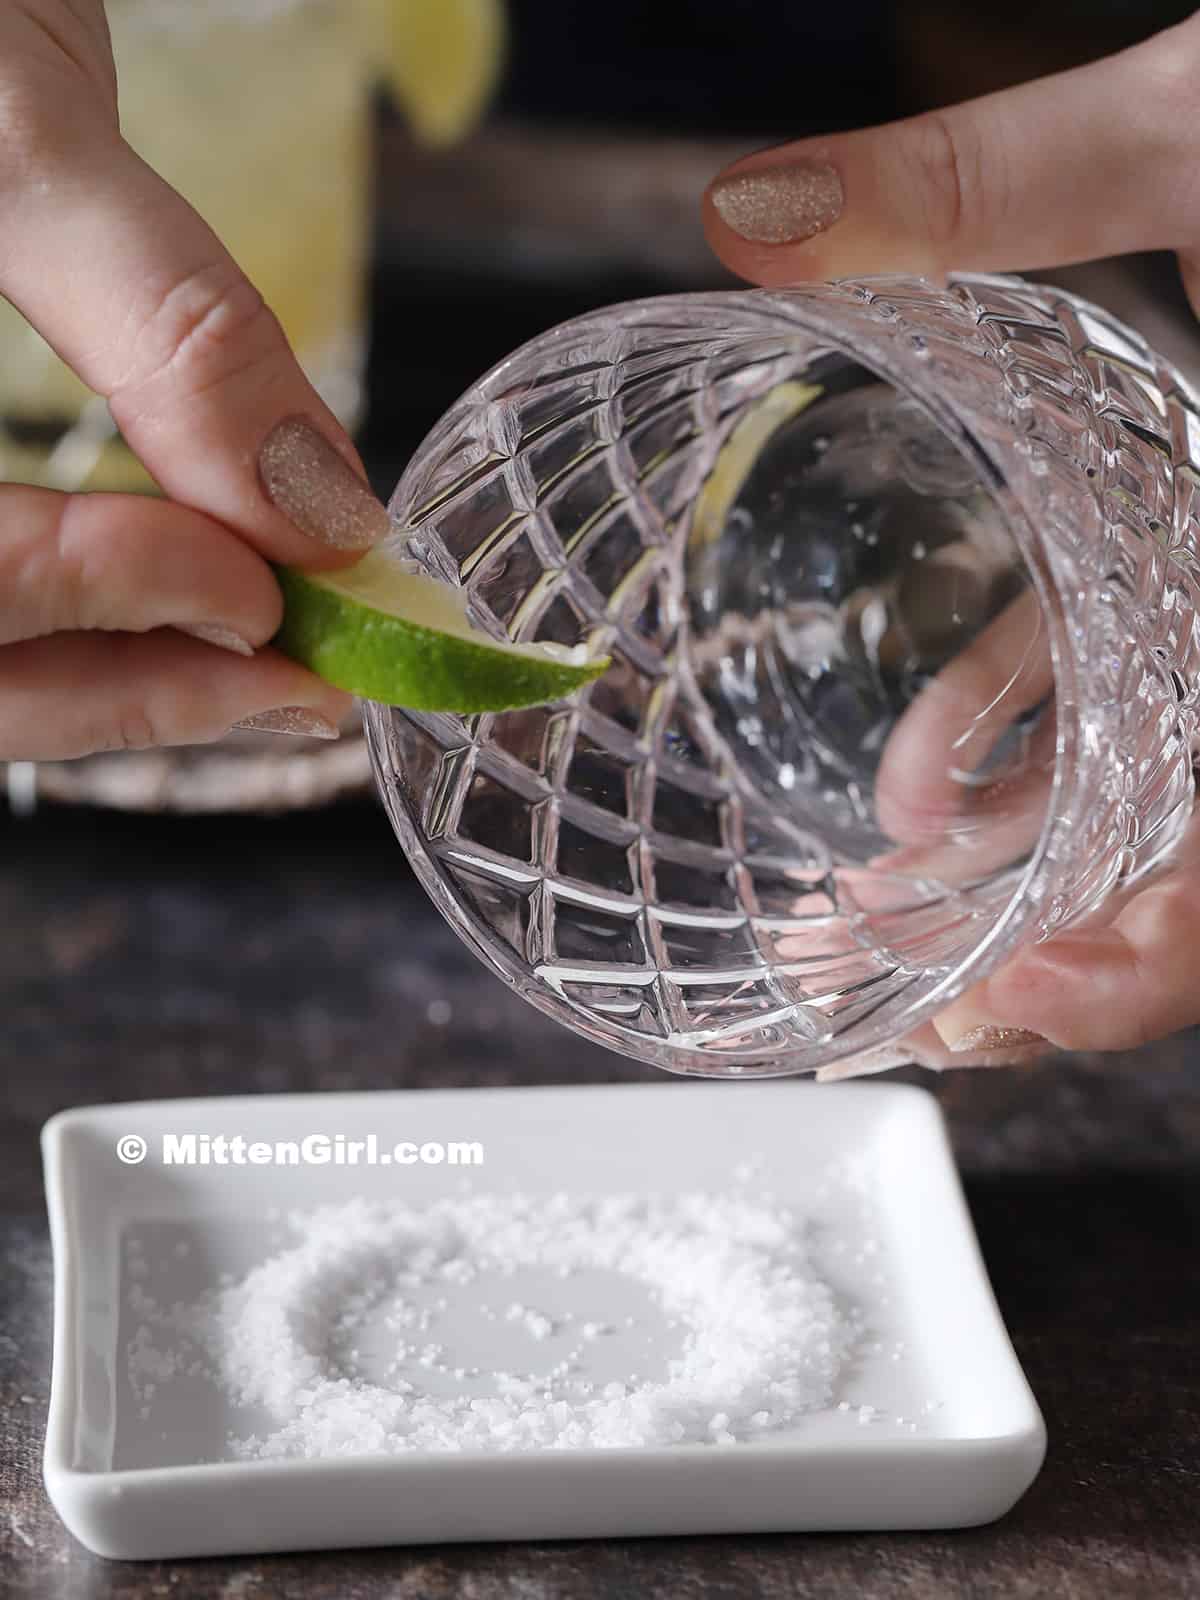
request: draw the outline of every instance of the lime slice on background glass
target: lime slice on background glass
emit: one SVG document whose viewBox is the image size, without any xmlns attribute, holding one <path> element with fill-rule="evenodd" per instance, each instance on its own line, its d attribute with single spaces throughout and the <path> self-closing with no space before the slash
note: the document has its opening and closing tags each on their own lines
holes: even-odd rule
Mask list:
<svg viewBox="0 0 1200 1600">
<path fill-rule="evenodd" d="M 370 21 L 373 53 L 387 85 L 402 108 L 417 141 L 430 146 L 448 145 L 468 134 L 482 115 L 497 83 L 503 62 L 506 32 L 503 0 L 371 0 Z"/>
<path fill-rule="evenodd" d="M 589 658 L 585 646 L 498 641 L 476 629 L 468 620 L 465 597 L 453 587 L 415 571 L 397 558 L 376 550 L 345 569 L 317 574 L 283 567 L 275 570 L 285 600 L 285 616 L 274 645 L 331 684 L 370 700 L 416 710 L 473 713 L 507 710 L 559 700 L 599 676 L 608 667 L 608 658 Z"/>
</svg>

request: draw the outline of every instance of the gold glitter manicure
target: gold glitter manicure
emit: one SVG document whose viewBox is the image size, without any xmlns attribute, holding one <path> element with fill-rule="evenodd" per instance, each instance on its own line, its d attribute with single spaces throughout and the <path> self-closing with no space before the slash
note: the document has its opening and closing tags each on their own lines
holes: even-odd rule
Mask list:
<svg viewBox="0 0 1200 1600">
<path fill-rule="evenodd" d="M 785 165 L 757 168 L 718 179 L 709 190 L 715 210 L 729 228 L 746 241 L 775 245 L 800 242 L 828 229 L 841 217 L 845 197 L 840 176 L 833 166 L 825 162 L 800 160 Z"/>
<path fill-rule="evenodd" d="M 254 715 L 233 725 L 238 730 L 259 731 L 330 740 L 335 740 L 340 737 L 338 728 L 325 717 L 307 707 L 298 706 L 281 708 Z"/>
<path fill-rule="evenodd" d="M 274 506 L 305 534 L 335 549 L 366 550 L 391 530 L 387 512 L 366 483 L 322 434 L 302 418 L 292 417 L 277 425 L 261 447 L 258 463 L 263 488 Z"/>
<path fill-rule="evenodd" d="M 212 624 L 198 624 L 194 625 L 178 625 L 180 631 L 203 642 L 224 650 L 247 657 L 254 656 L 254 647 L 245 639 L 234 631 L 223 626 Z"/>
<path fill-rule="evenodd" d="M 1048 1043 L 1043 1036 L 1023 1028 L 981 1025 L 967 1032 L 951 1046 L 952 1053 L 982 1052 L 1021 1048 L 1036 1045 L 1044 1045 Z"/>
</svg>

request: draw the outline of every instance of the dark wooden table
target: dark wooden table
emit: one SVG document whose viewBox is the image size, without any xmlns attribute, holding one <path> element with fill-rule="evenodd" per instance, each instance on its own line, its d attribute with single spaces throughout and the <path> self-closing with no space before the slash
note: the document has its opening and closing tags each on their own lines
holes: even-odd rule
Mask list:
<svg viewBox="0 0 1200 1600">
<path fill-rule="evenodd" d="M 556 1029 L 483 972 L 435 914 L 409 875 L 381 814 L 366 804 L 273 822 L 126 818 L 85 812 L 43 812 L 29 822 L 0 821 L 0 972 L 7 1115 L 0 1126 L 0 1595 L 76 1600 L 103 1595 L 380 1600 L 711 1597 L 1055 1596 L 1059 1600 L 1165 1600 L 1200 1595 L 1200 1369 L 1195 1281 L 1200 1230 L 1200 1074 L 1196 1039 L 1185 1036 L 1132 1057 L 1067 1061 L 1031 1070 L 952 1074 L 933 1084 L 949 1115 L 973 1213 L 1005 1317 L 1049 1424 L 1050 1450 L 1044 1473 L 1021 1505 L 999 1525 L 955 1533 L 724 1538 L 390 1550 L 150 1565 L 104 1563 L 78 1548 L 59 1524 L 40 1487 L 40 1455 L 48 1390 L 51 1279 L 36 1133 L 48 1114 L 74 1103 L 191 1094 L 651 1079 L 654 1075 Z"/>
</svg>

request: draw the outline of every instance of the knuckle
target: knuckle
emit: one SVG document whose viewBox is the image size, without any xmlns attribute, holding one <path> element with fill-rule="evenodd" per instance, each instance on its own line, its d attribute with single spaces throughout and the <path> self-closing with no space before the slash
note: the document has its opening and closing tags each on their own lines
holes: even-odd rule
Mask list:
<svg viewBox="0 0 1200 1600">
<path fill-rule="evenodd" d="M 149 283 L 130 314 L 136 329 L 132 343 L 132 355 L 111 390 L 112 403 L 126 412 L 159 402 L 164 385 L 194 396 L 215 388 L 276 359 L 283 341 L 278 322 L 258 291 L 231 262 L 215 262 L 167 284 Z"/>
<path fill-rule="evenodd" d="M 0 191 L 16 199 L 36 185 L 84 159 L 92 163 L 105 160 L 108 151 L 119 146 L 120 136 L 115 113 L 115 90 L 110 91 L 67 56 L 51 65 L 23 57 L 15 45 L 10 58 L 0 62 Z"/>
<path fill-rule="evenodd" d="M 109 748 L 124 751 L 145 750 L 166 742 L 161 736 L 157 723 L 148 706 L 142 701 L 136 699 L 120 703 L 116 710 Z"/>
<path fill-rule="evenodd" d="M 966 120 L 935 110 L 917 120 L 911 154 L 923 206 L 925 227 L 934 244 L 943 249 L 952 247 L 969 227 L 981 194 L 982 149 Z"/>
<path fill-rule="evenodd" d="M 29 501 L 23 524 L 6 535 L 0 559 L 0 584 L 4 598 L 3 635 L 5 642 L 92 626 L 88 618 L 88 596 L 97 591 L 88 574 L 91 559 L 84 542 L 78 537 L 78 519 L 71 514 L 76 501 L 49 491 L 34 489 L 22 491 Z"/>
<path fill-rule="evenodd" d="M 33 180 L 50 165 L 52 158 L 61 151 L 64 135 L 64 121 L 55 114 L 56 107 L 24 77 L 9 75 L 0 85 L 0 188 L 14 191 Z"/>
<path fill-rule="evenodd" d="M 122 690 L 113 696 L 108 725 L 109 737 L 103 748 L 128 751 L 212 743 L 227 732 L 232 719 L 225 716 L 224 698 L 209 681 L 179 669 L 179 657 L 146 656 L 146 639 L 137 635 L 110 635 L 114 657 L 123 657 L 115 676 Z M 158 671 L 149 674 L 145 664 L 152 659 L 158 662 Z"/>
<path fill-rule="evenodd" d="M 107 581 L 106 563 L 101 542 L 94 537 L 81 513 L 80 503 L 73 497 L 66 497 L 57 508 L 49 548 L 53 571 L 46 588 L 54 597 L 55 625 L 63 630 L 102 628 L 108 623 L 107 604 L 113 597 L 112 585 Z"/>
<path fill-rule="evenodd" d="M 1189 990 L 1180 993 L 1177 977 L 1172 976 L 1171 952 L 1193 949 L 1197 935 L 1197 917 L 1194 901 L 1183 881 L 1178 879 L 1141 891 L 1122 912 L 1117 923 L 1126 945 L 1128 1006 L 1113 1022 L 1117 1037 L 1110 1041 L 1109 1048 L 1139 1048 L 1196 1019 L 1196 1009 Z"/>
<path fill-rule="evenodd" d="M 44 624 L 54 631 L 95 630 L 129 630 L 132 598 L 139 597 L 144 575 L 144 547 L 135 530 L 123 517 L 119 502 L 106 495 L 55 495 L 42 535 L 35 540 L 33 558 L 25 573 L 25 591 L 38 596 Z"/>
<path fill-rule="evenodd" d="M 1170 950 L 1195 939 L 1197 928 L 1196 914 L 1186 895 L 1176 883 L 1167 882 L 1144 890 L 1133 898 L 1121 913 L 1120 927 L 1129 942 L 1132 952 Z"/>
<path fill-rule="evenodd" d="M 1176 151 L 1191 151 L 1195 112 L 1196 79 L 1200 69 L 1200 11 L 1187 21 L 1155 35 L 1137 51 L 1143 58 L 1138 67 L 1139 90 L 1156 109 L 1155 126 L 1163 131 Z"/>
</svg>

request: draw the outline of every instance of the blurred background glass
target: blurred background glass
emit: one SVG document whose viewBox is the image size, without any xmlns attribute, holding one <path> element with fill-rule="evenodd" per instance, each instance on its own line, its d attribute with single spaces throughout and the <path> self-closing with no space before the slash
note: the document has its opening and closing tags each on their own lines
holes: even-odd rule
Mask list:
<svg viewBox="0 0 1200 1600">
<path fill-rule="evenodd" d="M 118 71 L 123 134 L 137 151 L 202 212 L 277 313 L 304 367 L 339 417 L 353 427 L 360 414 L 368 231 L 370 92 L 375 70 L 370 9 L 360 4 L 277 3 L 261 0 L 212 0 L 203 6 L 174 0 L 109 0 L 107 8 Z M 148 486 L 139 465 L 115 437 L 106 404 L 97 401 L 14 309 L 0 305 L 0 412 L 5 428 L 1 458 L 5 477 L 65 488 L 130 488 Z"/>
</svg>

